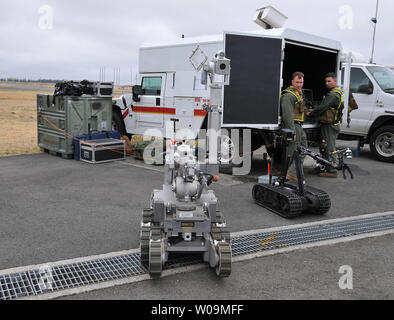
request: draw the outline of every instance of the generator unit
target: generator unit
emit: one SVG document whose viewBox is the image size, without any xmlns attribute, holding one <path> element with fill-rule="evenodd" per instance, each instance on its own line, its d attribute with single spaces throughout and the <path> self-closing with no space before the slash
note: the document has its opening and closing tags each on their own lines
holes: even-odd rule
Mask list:
<svg viewBox="0 0 394 320">
<path fill-rule="evenodd" d="M 37 117 L 38 145 L 42 151 L 52 152 L 61 154 L 63 158 L 73 158 L 74 152 L 73 137 L 83 134 L 105 131 L 111 131 L 112 127 L 112 97 L 79 96 L 81 97 L 71 96 L 37 95 Z"/>
</svg>

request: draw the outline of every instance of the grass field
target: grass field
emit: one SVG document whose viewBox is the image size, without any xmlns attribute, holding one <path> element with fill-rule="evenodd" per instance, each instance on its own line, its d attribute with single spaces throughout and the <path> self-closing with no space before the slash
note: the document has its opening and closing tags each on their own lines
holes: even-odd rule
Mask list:
<svg viewBox="0 0 394 320">
<path fill-rule="evenodd" d="M 40 151 L 37 145 L 37 125 L 36 102 L 36 96 L 38 91 L 9 89 L 0 89 L 0 156 L 35 153 Z M 38 92 L 41 93 L 53 93 L 50 91 L 40 91 Z"/>
<path fill-rule="evenodd" d="M 37 126 L 36 97 L 37 94 L 53 94 L 53 85 L 49 84 L 23 83 L 10 83 L 2 82 L 0 85 L 0 157 L 12 155 L 36 153 L 40 151 L 37 145 Z M 124 92 L 128 92 L 127 87 L 125 91 L 119 87 L 115 87 L 115 96 L 120 95 Z M 35 90 L 30 90 L 29 87 L 35 87 Z"/>
</svg>

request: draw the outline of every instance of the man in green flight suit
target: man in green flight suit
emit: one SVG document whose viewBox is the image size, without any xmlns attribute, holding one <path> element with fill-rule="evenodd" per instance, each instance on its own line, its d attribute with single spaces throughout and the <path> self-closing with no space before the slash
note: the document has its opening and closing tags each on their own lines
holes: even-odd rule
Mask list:
<svg viewBox="0 0 394 320">
<path fill-rule="evenodd" d="M 326 87 L 330 90 L 320 105 L 312 111 L 308 111 L 307 114 L 313 117 L 319 117 L 319 121 L 321 133 L 322 144 L 324 145 L 323 150 L 323 157 L 334 164 L 338 164 L 337 156 L 333 153 L 336 149 L 336 140 L 340 132 L 340 126 L 342 119 L 344 104 L 344 95 L 342 90 L 337 85 L 337 76 L 333 73 L 328 73 L 325 78 Z M 338 175 L 338 171 L 330 167 L 325 170 L 319 172 L 318 168 L 314 169 L 314 173 L 318 173 L 322 177 L 329 177 L 336 178 Z"/>
<path fill-rule="evenodd" d="M 307 148 L 307 137 L 302 125 L 304 121 L 306 108 L 302 90 L 304 82 L 304 74 L 300 72 L 294 72 L 292 80 L 292 85 L 281 93 L 281 117 L 282 121 L 281 126 L 282 129 L 292 129 L 295 133 L 295 140 L 288 146 L 286 151 L 287 157 L 291 156 L 291 160 L 287 176 L 288 180 L 297 181 L 297 176 L 294 159 L 293 158 L 294 152 L 299 144 Z M 305 156 L 301 158 L 303 163 Z"/>
</svg>

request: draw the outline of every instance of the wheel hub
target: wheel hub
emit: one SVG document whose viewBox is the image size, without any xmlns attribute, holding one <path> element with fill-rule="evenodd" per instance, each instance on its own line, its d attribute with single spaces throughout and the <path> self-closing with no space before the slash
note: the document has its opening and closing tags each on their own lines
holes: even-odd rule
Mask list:
<svg viewBox="0 0 394 320">
<path fill-rule="evenodd" d="M 384 147 L 387 148 L 391 148 L 392 146 L 392 145 L 391 141 L 386 140 L 384 143 Z"/>
<path fill-rule="evenodd" d="M 394 155 L 394 136 L 393 134 L 383 133 L 375 140 L 377 141 L 376 145 L 376 149 L 380 155 L 381 155 L 385 157 L 390 157 Z"/>
<path fill-rule="evenodd" d="M 112 121 L 112 130 L 118 130 L 118 127 L 115 121 Z"/>
</svg>

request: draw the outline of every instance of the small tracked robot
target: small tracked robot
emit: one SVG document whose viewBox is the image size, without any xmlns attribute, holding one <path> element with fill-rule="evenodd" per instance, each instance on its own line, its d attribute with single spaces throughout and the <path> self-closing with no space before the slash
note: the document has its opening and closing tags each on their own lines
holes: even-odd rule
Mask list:
<svg viewBox="0 0 394 320">
<path fill-rule="evenodd" d="M 218 146 L 221 119 L 223 86 L 229 84 L 230 68 L 230 60 L 226 59 L 223 52 L 219 52 L 211 62 L 207 62 L 208 58 L 202 60 L 199 67 L 204 69 L 205 76 L 211 76 L 211 94 L 210 105 L 204 105 L 204 109 L 208 112 L 208 122 L 207 151 L 203 158 L 197 159 L 195 149 L 186 143 L 173 141 L 170 148 L 166 153 L 164 184 L 162 190 L 154 190 L 151 196 L 150 207 L 143 210 L 140 238 L 141 262 L 148 266 L 149 272 L 152 278 L 159 278 L 170 254 L 201 254 L 204 262 L 209 263 L 210 267 L 215 268 L 218 276 L 227 277 L 231 274 L 232 256 L 230 240 L 230 233 L 227 228 L 225 219 L 219 208 L 219 202 L 214 193 L 208 186 L 218 178 L 220 153 Z M 215 82 L 215 75 L 224 76 L 224 82 Z M 201 50 L 197 48 L 195 52 L 201 54 Z"/>
<path fill-rule="evenodd" d="M 282 160 L 283 165 L 279 178 L 273 180 L 270 173 L 269 184 L 256 184 L 253 189 L 252 193 L 254 201 L 259 205 L 285 218 L 295 218 L 304 212 L 308 212 L 318 215 L 323 215 L 329 211 L 331 207 L 331 201 L 329 195 L 323 191 L 306 185 L 304 173 L 301 159 L 301 155 L 311 156 L 316 161 L 320 167 L 330 167 L 343 172 L 344 179 L 346 179 L 346 170 L 354 180 L 353 174 L 347 164 L 345 164 L 344 159 L 352 159 L 352 152 L 349 148 L 342 150 L 336 151 L 338 158 L 338 165 L 333 164 L 320 156 L 299 145 L 294 154 L 294 158 L 297 174 L 297 178 L 298 182 L 293 182 L 286 179 L 290 161 L 290 157 L 286 158 L 285 151 Z M 279 137 L 281 143 L 287 146 L 294 138 L 294 133 L 290 130 L 282 130 L 282 134 Z"/>
</svg>

